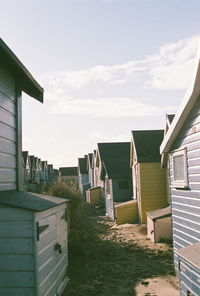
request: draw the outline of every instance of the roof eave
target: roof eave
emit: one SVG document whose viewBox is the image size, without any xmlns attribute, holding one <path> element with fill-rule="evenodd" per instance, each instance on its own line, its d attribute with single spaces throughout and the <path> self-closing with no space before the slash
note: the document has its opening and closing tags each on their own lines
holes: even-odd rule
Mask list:
<svg viewBox="0 0 200 296">
<path fill-rule="evenodd" d="M 193 107 L 200 95 L 200 50 L 199 50 L 195 66 L 195 70 L 194 72 L 192 81 L 189 88 L 188 89 L 180 107 L 174 118 L 170 127 L 160 147 L 160 154 L 169 152 L 171 147 L 174 142 L 184 123 L 191 111 Z"/>
<path fill-rule="evenodd" d="M 12 51 L 0 37 L 0 54 L 5 60 L 9 61 L 10 66 L 14 68 L 16 73 L 19 80 L 19 84 L 21 88 L 21 90 L 28 94 L 30 96 L 41 102 L 43 102 L 43 94 L 44 90 L 43 89 L 26 68 Z"/>
</svg>

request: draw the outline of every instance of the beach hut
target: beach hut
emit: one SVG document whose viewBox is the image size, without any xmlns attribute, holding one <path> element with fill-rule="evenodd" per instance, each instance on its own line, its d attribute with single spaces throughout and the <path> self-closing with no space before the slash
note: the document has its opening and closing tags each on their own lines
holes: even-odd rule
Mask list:
<svg viewBox="0 0 200 296">
<path fill-rule="evenodd" d="M 22 121 L 21 96 L 22 91 L 42 102 L 43 100 L 43 90 L 41 87 L 5 43 L 0 38 L 0 295 L 5 296 L 17 295 L 24 296 L 28 296 L 61 295 L 68 281 L 67 274 L 67 211 L 66 200 L 53 197 L 31 194 L 23 191 L 22 148 L 22 140 L 21 136 L 22 132 L 21 119 Z"/>
<path fill-rule="evenodd" d="M 118 143 L 98 143 L 98 152 L 100 157 L 101 163 L 100 179 L 105 183 L 105 199 L 106 213 L 111 219 L 115 218 L 114 206 L 118 203 L 124 202 L 130 200 L 132 197 L 132 182 L 130 164 L 130 142 L 120 142 Z"/>
<path fill-rule="evenodd" d="M 161 145 L 160 150 L 164 158 L 168 160 L 167 162 L 169 177 L 169 183 L 172 211 L 173 239 L 175 266 L 177 272 L 180 278 L 181 295 L 200 295 L 200 269 L 198 261 L 199 255 L 199 250 L 200 234 L 199 230 L 200 224 L 200 49 L 199 49 L 196 61 L 194 75 L 192 81 L 180 106 Z"/>
<path fill-rule="evenodd" d="M 75 181 L 73 182 L 78 183 L 79 178 L 78 177 L 78 167 L 60 167 L 59 170 L 59 180 L 64 183 L 70 182 L 71 181 Z"/>
<path fill-rule="evenodd" d="M 94 187 L 94 164 L 93 157 L 94 157 L 93 153 L 89 153 L 87 157 L 88 157 L 87 165 L 87 169 L 88 173 L 89 183 L 91 188 Z"/>
<path fill-rule="evenodd" d="M 78 171 L 79 183 L 79 187 L 80 191 L 84 198 L 85 200 L 86 198 L 86 190 L 90 188 L 89 181 L 87 166 L 87 163 L 88 159 L 86 154 L 84 157 L 85 158 L 78 158 Z"/>
<path fill-rule="evenodd" d="M 47 184 L 48 180 L 48 165 L 47 161 L 41 161 L 41 182 L 44 188 Z"/>
<path fill-rule="evenodd" d="M 48 186 L 50 186 L 54 184 L 54 172 L 53 165 L 52 164 L 48 164 L 47 166 L 48 176 Z"/>
<path fill-rule="evenodd" d="M 167 193 L 167 186 L 166 169 L 161 168 L 161 158 L 159 150 L 160 145 L 163 139 L 164 134 L 164 130 L 139 130 L 135 131 L 132 131 L 131 158 L 131 162 L 133 181 L 133 198 L 137 201 L 138 205 L 138 217 L 140 223 L 146 223 L 147 219 L 147 216 L 146 212 L 161 208 L 168 206 Z"/>
<path fill-rule="evenodd" d="M 31 178 L 31 174 L 30 172 L 31 168 L 30 159 L 28 152 L 29 151 L 23 151 L 22 154 L 22 161 L 23 177 L 24 191 L 27 191 L 28 190 L 28 186 Z"/>
</svg>

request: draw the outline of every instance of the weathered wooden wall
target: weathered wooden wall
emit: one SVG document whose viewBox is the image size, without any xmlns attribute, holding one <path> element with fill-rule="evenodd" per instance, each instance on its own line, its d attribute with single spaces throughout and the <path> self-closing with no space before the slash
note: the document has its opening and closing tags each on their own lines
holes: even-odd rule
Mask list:
<svg viewBox="0 0 200 296">
<path fill-rule="evenodd" d="M 140 163 L 139 165 L 140 183 L 139 189 L 140 193 L 138 199 L 139 214 L 139 218 L 141 223 L 146 223 L 147 217 L 146 212 L 168 206 L 167 195 L 166 172 L 166 170 L 161 168 L 161 164 L 159 163 Z"/>
<path fill-rule="evenodd" d="M 11 74 L 1 65 L 0 72 L 0 191 L 5 190 L 11 190 L 16 189 L 16 180 L 17 182 L 16 173 L 16 103 L 15 86 L 15 82 Z"/>
<path fill-rule="evenodd" d="M 186 147 L 187 151 L 188 179 L 189 178 L 189 189 L 180 189 L 171 187 L 170 189 L 172 204 L 173 230 L 173 236 L 175 256 L 175 266 L 178 271 L 176 250 L 183 247 L 187 246 L 200 241 L 200 234 L 199 230 L 200 226 L 200 98 L 194 107 L 192 112 L 189 117 L 187 121 L 184 125 L 176 141 L 173 146 L 173 150 L 181 148 Z M 170 156 L 169 168 L 170 185 L 172 180 L 172 158 Z"/>
</svg>

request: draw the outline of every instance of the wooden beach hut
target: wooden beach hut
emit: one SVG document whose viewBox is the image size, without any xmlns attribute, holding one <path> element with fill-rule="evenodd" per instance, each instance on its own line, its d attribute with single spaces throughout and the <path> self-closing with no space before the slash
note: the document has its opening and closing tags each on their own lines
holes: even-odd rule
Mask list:
<svg viewBox="0 0 200 296">
<path fill-rule="evenodd" d="M 91 188 L 94 187 L 94 165 L 93 167 L 94 163 L 93 158 L 94 157 L 93 153 L 89 153 L 87 157 L 88 157 L 87 166 L 88 175 L 89 183 Z"/>
<path fill-rule="evenodd" d="M 164 130 L 138 130 L 136 131 L 132 131 L 131 158 L 131 162 L 133 182 L 133 198 L 137 201 L 138 205 L 138 215 L 140 223 L 146 223 L 147 219 L 147 215 L 146 212 L 154 210 L 168 206 L 167 193 L 167 186 L 166 169 L 161 168 L 161 158 L 159 150 L 160 145 L 163 139 L 164 134 Z"/>
<path fill-rule="evenodd" d="M 75 181 L 73 182 L 78 183 L 78 167 L 60 167 L 59 170 L 59 180 L 64 183 L 70 182 L 71 181 Z"/>
<path fill-rule="evenodd" d="M 1 38 L 0 41 L 0 295 L 13 296 L 13 295 L 28 296 L 61 295 L 65 288 L 68 280 L 67 275 L 67 243 L 66 200 L 53 197 L 31 194 L 23 191 L 22 148 L 22 128 L 21 124 L 22 114 L 22 106 L 21 93 L 23 91 L 32 97 L 42 102 L 43 100 L 43 90 L 33 77 Z"/>
<path fill-rule="evenodd" d="M 130 200 L 132 197 L 132 182 L 130 164 L 130 142 L 119 142 L 117 143 L 98 143 L 98 152 L 100 156 L 101 164 L 100 179 L 105 182 L 105 201 L 106 213 L 111 219 L 115 219 L 115 215 L 114 206 L 115 204 Z"/>
<path fill-rule="evenodd" d="M 30 182 L 31 176 L 31 171 L 30 173 L 31 168 L 30 159 L 28 152 L 29 151 L 23 151 L 22 154 L 22 161 L 23 177 L 24 191 L 27 191 L 28 190 L 28 186 Z"/>
<path fill-rule="evenodd" d="M 88 159 L 86 154 L 84 157 L 85 158 L 78 158 L 78 169 L 79 183 L 79 187 L 80 191 L 84 198 L 85 200 L 86 198 L 86 190 L 90 188 L 89 184 L 89 180 L 87 167 L 87 163 Z"/>
<path fill-rule="evenodd" d="M 196 61 L 193 79 L 165 137 L 160 148 L 160 151 L 165 159 L 167 158 L 167 162 L 169 177 L 169 185 L 172 209 L 173 239 L 175 266 L 177 273 L 180 278 L 180 295 L 200 295 L 200 284 L 199 280 L 200 276 L 199 253 L 200 231 L 199 233 L 200 221 L 200 49 L 199 49 Z"/>
</svg>

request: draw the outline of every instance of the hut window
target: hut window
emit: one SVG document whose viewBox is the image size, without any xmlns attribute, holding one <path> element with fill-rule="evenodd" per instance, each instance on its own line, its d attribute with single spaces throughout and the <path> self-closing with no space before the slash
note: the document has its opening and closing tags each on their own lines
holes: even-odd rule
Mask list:
<svg viewBox="0 0 200 296">
<path fill-rule="evenodd" d="M 173 151 L 172 158 L 173 176 L 173 186 L 179 188 L 184 188 L 188 187 L 187 168 L 187 160 L 186 149 L 181 149 L 183 150 L 178 150 L 174 152 Z"/>
<path fill-rule="evenodd" d="M 129 188 L 129 184 L 128 181 L 119 181 L 118 184 L 119 189 L 128 189 Z"/>
</svg>

